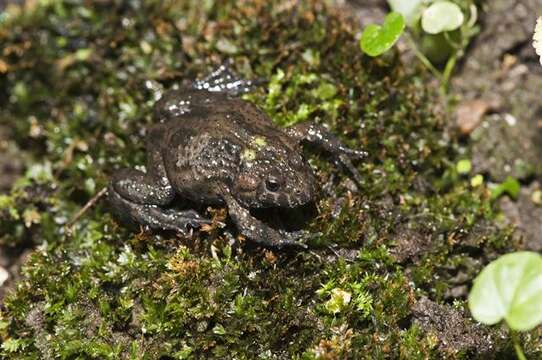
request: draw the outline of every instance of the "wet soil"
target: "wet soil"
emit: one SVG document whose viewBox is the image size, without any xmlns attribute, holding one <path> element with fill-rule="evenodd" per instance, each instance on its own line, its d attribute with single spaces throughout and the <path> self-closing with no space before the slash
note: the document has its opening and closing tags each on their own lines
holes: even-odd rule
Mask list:
<svg viewBox="0 0 542 360">
<path fill-rule="evenodd" d="M 482 357 L 487 356 L 491 358 L 495 357 L 493 344 L 497 341 L 496 337 L 504 335 L 497 333 L 488 331 L 487 328 L 475 323 L 468 319 L 468 314 L 449 305 L 441 305 L 433 301 L 426 297 L 422 297 L 413 307 L 413 322 L 419 326 L 425 331 L 433 335 L 440 351 L 451 356 L 460 352 L 474 356 Z"/>
<path fill-rule="evenodd" d="M 472 158 L 474 170 L 485 175 L 487 180 L 494 182 L 502 182 L 506 177 L 511 176 L 521 181 L 523 185 L 520 196 L 515 201 L 509 198 L 501 199 L 500 205 L 508 223 L 517 226 L 518 248 L 523 249 L 542 251 L 542 232 L 539 227 L 542 211 L 541 204 L 535 199 L 542 173 L 542 105 L 540 89 L 542 89 L 542 67 L 532 45 L 532 34 L 536 20 L 536 14 L 542 14 L 542 0 L 496 0 L 487 2 L 482 15 L 482 30 L 473 43 L 458 74 L 453 79 L 453 92 L 459 94 L 464 102 L 476 99 L 491 104 L 490 109 L 482 118 L 480 124 L 466 139 L 472 143 Z"/>
<path fill-rule="evenodd" d="M 486 181 L 498 184 L 510 176 L 522 182 L 522 189 L 516 200 L 504 195 L 497 203 L 504 215 L 504 225 L 510 224 L 515 227 L 514 248 L 542 252 L 542 201 L 538 198 L 541 194 L 542 162 L 542 68 L 532 46 L 532 34 L 536 20 L 535 14 L 542 14 L 542 0 L 494 0 L 485 2 L 481 16 L 481 31 L 469 48 L 465 58 L 458 68 L 452 80 L 451 95 L 458 100 L 454 107 L 454 123 L 451 127 L 463 137 L 466 145 L 470 146 L 474 173 L 483 174 Z M 427 298 L 422 298 L 413 307 L 414 321 L 427 333 L 434 334 L 439 350 L 450 355 L 460 352 L 495 357 L 492 347 L 496 333 L 490 334 L 472 322 L 469 315 L 450 306 L 438 304 Z M 430 239 L 406 226 L 397 236 L 397 247 L 391 251 L 397 261 L 417 263 L 426 250 L 430 248 Z M 385 1 L 351 1 L 347 4 L 361 27 L 372 22 L 381 22 L 387 10 Z M 446 298 L 465 298 L 468 292 L 469 281 L 459 281 L 456 287 L 448 289 Z M 407 59 L 413 59 L 408 50 L 402 55 Z M 471 276 L 460 276 L 465 272 L 459 272 L 458 278 Z"/>
</svg>

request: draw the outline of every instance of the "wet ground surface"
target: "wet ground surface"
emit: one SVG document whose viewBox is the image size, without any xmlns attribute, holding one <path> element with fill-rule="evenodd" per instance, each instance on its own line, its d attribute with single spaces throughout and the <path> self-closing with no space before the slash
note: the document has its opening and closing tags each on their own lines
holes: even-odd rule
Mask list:
<svg viewBox="0 0 542 360">
<path fill-rule="evenodd" d="M 520 181 L 524 185 L 518 200 L 504 198 L 499 202 L 508 222 L 517 226 L 519 242 L 525 249 L 542 250 L 542 234 L 540 222 L 542 207 L 536 198 L 539 185 L 537 181 L 542 177 L 542 100 L 540 90 L 542 86 L 542 68 L 532 46 L 532 35 L 536 20 L 535 14 L 542 14 L 542 0 L 497 0 L 486 2 L 481 17 L 481 32 L 472 43 L 464 60 L 452 80 L 451 95 L 459 97 L 455 117 L 459 130 L 465 137 L 465 142 L 472 144 L 472 161 L 475 173 L 483 174 L 488 182 L 500 183 L 510 176 Z M 381 22 L 387 10 L 385 1 L 354 1 L 343 4 L 350 7 L 361 26 L 374 22 Z M 405 54 L 409 59 L 411 54 Z"/>
<path fill-rule="evenodd" d="M 484 175 L 486 181 L 500 183 L 510 176 L 520 181 L 523 185 L 516 200 L 504 195 L 497 203 L 504 216 L 503 223 L 515 225 L 515 247 L 527 250 L 542 251 L 542 203 L 541 199 L 542 157 L 542 68 L 532 46 L 532 34 L 536 20 L 535 14 L 542 14 L 542 0 L 495 0 L 487 1 L 481 16 L 481 32 L 472 43 L 464 60 L 452 80 L 451 94 L 459 99 L 453 118 L 456 122 L 453 127 L 461 133 L 466 144 L 471 144 L 471 158 L 474 172 Z M 427 298 L 423 298 L 414 305 L 414 321 L 425 331 L 435 334 L 441 351 L 445 353 L 474 350 L 478 353 L 493 354 L 491 345 L 495 340 L 469 320 L 470 316 L 448 305 L 440 305 Z M 430 247 L 428 240 L 412 229 L 406 228 L 398 234 L 397 247 L 391 252 L 399 262 L 417 262 L 424 251 Z M 361 26 L 374 22 L 381 22 L 387 10 L 384 1 L 351 1 L 345 6 L 350 6 Z M 457 286 L 448 290 L 446 297 L 451 299 L 467 297 L 469 276 L 459 270 Z M 412 55 L 407 52 L 405 58 L 410 59 Z"/>
<path fill-rule="evenodd" d="M 422 298 L 413 306 L 414 322 L 425 331 L 432 334 L 437 340 L 440 351 L 451 356 L 458 351 L 478 353 L 480 357 L 484 354 L 495 356 L 492 344 L 496 342 L 495 337 L 501 334 L 491 333 L 484 327 L 468 319 L 468 315 L 459 310 L 455 309 L 449 305 L 440 305 L 427 298 Z"/>
<path fill-rule="evenodd" d="M 542 251 L 542 234 L 540 222 L 542 211 L 541 205 L 537 198 L 542 171 L 542 100 L 540 90 L 542 86 L 542 68 L 532 46 L 532 34 L 536 20 L 535 14 L 542 14 L 542 0 L 524 0 L 520 1 L 497 0 L 487 2 L 483 19 L 481 32 L 472 45 L 462 68 L 453 81 L 455 91 L 462 96 L 462 102 L 477 100 L 489 104 L 486 114 L 482 116 L 480 125 L 471 133 L 469 139 L 472 143 L 472 158 L 475 172 L 484 174 L 489 181 L 500 182 L 510 175 L 523 183 L 521 193 L 516 201 L 509 198 L 501 199 L 500 204 L 508 222 L 516 225 L 519 245 L 524 249 Z"/>
</svg>

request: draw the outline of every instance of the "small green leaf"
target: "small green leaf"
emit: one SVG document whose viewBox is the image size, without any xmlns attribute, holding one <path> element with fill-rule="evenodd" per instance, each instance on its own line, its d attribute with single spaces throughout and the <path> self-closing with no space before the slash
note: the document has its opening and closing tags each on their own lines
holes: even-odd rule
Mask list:
<svg viewBox="0 0 542 360">
<path fill-rule="evenodd" d="M 94 52 L 92 48 L 82 48 L 84 49 L 80 49 L 75 52 L 75 59 L 79 61 L 83 62 L 87 60 L 92 56 L 93 52 Z"/>
<path fill-rule="evenodd" d="M 226 334 L 226 330 L 225 329 L 221 324 L 216 324 L 212 330 L 214 334 L 219 335 L 224 335 Z"/>
<path fill-rule="evenodd" d="M 325 307 L 330 314 L 336 314 L 340 312 L 350 303 L 352 294 L 351 293 L 338 288 L 336 288 L 331 291 L 331 298 L 326 302 Z"/>
<path fill-rule="evenodd" d="M 424 0 L 388 0 L 389 5 L 392 10 L 399 13 L 404 17 L 405 21 L 408 26 L 412 26 L 418 21 L 421 16 L 422 11 L 422 7 Z"/>
<path fill-rule="evenodd" d="M 502 194 L 506 193 L 515 200 L 519 194 L 521 187 L 520 183 L 513 177 L 509 176 L 504 182 L 494 187 L 491 191 L 491 199 L 495 199 L 499 198 Z"/>
<path fill-rule="evenodd" d="M 333 84 L 329 83 L 321 83 L 314 91 L 314 95 L 320 99 L 323 100 L 328 100 L 332 98 L 336 95 L 337 91 L 337 89 Z"/>
<path fill-rule="evenodd" d="M 473 287 L 469 295 L 468 303 L 471 313 L 476 320 L 489 325 L 495 324 L 504 319 L 513 330 L 526 331 L 531 329 L 542 323 L 542 309 L 540 305 L 542 298 L 542 256 L 534 252 L 518 252 L 505 255 L 494 261 L 484 268 L 474 281 Z"/>
<path fill-rule="evenodd" d="M 459 174 L 468 174 L 472 169 L 472 165 L 470 161 L 471 160 L 463 159 L 465 160 L 460 160 L 456 165 L 456 169 Z"/>
<path fill-rule="evenodd" d="M 372 24 L 368 25 L 363 32 L 360 42 L 360 46 L 363 52 L 364 52 L 370 56 L 375 57 L 381 55 L 392 47 L 400 37 L 404 30 L 405 24 L 404 18 L 400 13 L 392 12 L 386 16 L 383 26 Z"/>
<path fill-rule="evenodd" d="M 484 181 L 484 179 L 483 175 L 479 174 L 478 174 L 473 177 L 472 176 L 471 182 L 471 186 L 474 187 L 478 187 L 482 185 Z"/>
<path fill-rule="evenodd" d="M 464 15 L 459 6 L 449 1 L 440 1 L 433 4 L 423 12 L 421 24 L 424 31 L 430 34 L 437 34 L 443 32 L 456 30 L 464 23 Z"/>
<path fill-rule="evenodd" d="M 9 353 L 13 353 L 20 349 L 21 348 L 23 344 L 21 339 L 11 339 L 11 338 L 4 341 L 1 346 L 2 349 Z"/>
</svg>

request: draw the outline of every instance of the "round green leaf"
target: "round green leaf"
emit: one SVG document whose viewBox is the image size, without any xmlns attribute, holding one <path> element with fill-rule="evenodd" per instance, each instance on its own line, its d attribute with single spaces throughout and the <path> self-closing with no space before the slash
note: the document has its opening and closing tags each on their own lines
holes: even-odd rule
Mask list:
<svg viewBox="0 0 542 360">
<path fill-rule="evenodd" d="M 459 6 L 449 1 L 440 1 L 433 4 L 423 12 L 421 24 L 424 31 L 430 34 L 437 34 L 443 32 L 456 30 L 464 23 L 464 15 Z"/>
<path fill-rule="evenodd" d="M 360 44 L 362 51 L 373 57 L 380 55 L 391 48 L 399 38 L 404 30 L 405 24 L 403 16 L 400 13 L 392 12 L 386 16 L 385 20 L 382 26 L 374 24 L 368 25 L 363 32 L 361 37 Z"/>
<path fill-rule="evenodd" d="M 489 325 L 496 324 L 504 318 L 512 330 L 524 331 L 529 330 L 542 323 L 542 256 L 533 252 L 519 252 L 505 255 L 494 261 L 484 268 L 474 281 L 473 287 L 469 295 L 468 304 L 473 317 L 478 321 Z"/>
<path fill-rule="evenodd" d="M 422 11 L 422 7 L 424 0 L 387 0 L 392 10 L 399 13 L 404 17 L 405 21 L 408 26 L 412 26 L 418 21 L 421 16 Z"/>
</svg>

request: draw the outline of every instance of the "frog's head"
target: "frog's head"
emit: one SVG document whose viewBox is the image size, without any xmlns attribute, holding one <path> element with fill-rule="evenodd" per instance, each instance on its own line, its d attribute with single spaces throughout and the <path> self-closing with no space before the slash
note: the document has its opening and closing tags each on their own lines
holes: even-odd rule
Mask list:
<svg viewBox="0 0 542 360">
<path fill-rule="evenodd" d="M 242 162 L 242 166 L 234 184 L 235 192 L 238 201 L 251 208 L 260 208 L 279 207 L 292 208 L 304 205 L 315 199 L 315 178 L 311 169 L 304 159 L 298 154 L 290 154 L 286 156 L 282 153 L 276 153 Z"/>
</svg>

